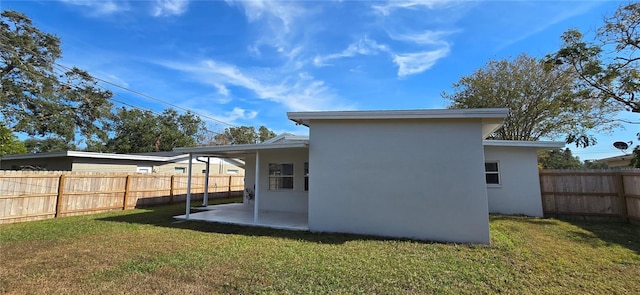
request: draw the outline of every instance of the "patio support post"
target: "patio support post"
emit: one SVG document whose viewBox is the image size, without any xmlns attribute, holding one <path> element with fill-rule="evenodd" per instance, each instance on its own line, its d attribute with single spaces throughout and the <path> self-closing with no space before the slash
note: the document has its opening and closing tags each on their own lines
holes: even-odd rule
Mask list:
<svg viewBox="0 0 640 295">
<path fill-rule="evenodd" d="M 189 219 L 191 203 L 191 190 L 192 170 L 193 154 L 189 153 L 188 174 L 187 190 L 186 201 L 186 208 L 185 219 Z"/>
<path fill-rule="evenodd" d="M 205 175 L 204 188 L 203 201 L 202 206 L 204 207 L 208 206 L 208 192 L 209 184 L 210 164 L 210 157 L 207 157 L 206 164 Z"/>
<path fill-rule="evenodd" d="M 260 188 L 259 181 L 260 177 L 259 172 L 260 163 L 259 150 L 256 151 L 255 172 L 255 178 L 254 199 L 254 224 L 258 224 L 259 203 L 259 190 L 260 192 L 259 186 Z"/>
</svg>

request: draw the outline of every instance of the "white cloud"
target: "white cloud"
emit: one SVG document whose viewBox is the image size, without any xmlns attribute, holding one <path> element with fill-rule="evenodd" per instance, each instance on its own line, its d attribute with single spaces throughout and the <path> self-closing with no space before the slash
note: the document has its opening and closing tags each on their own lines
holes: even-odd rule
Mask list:
<svg viewBox="0 0 640 295">
<path fill-rule="evenodd" d="M 202 82 L 213 86 L 222 84 L 238 86 L 250 90 L 259 98 L 281 104 L 288 110 L 300 111 L 321 110 L 347 108 L 349 107 L 336 102 L 337 98 L 331 89 L 325 85 L 324 81 L 318 80 L 306 73 L 290 75 L 272 70 L 265 72 L 260 72 L 241 69 L 235 66 L 210 60 L 205 60 L 196 64 L 191 64 L 171 62 L 158 62 L 164 66 L 190 74 Z"/>
<path fill-rule="evenodd" d="M 64 3 L 72 5 L 85 7 L 90 9 L 89 15 L 94 16 L 106 15 L 128 10 L 129 8 L 127 2 L 119 1 L 108 0 L 100 1 L 78 0 L 60 0 Z"/>
<path fill-rule="evenodd" d="M 573 8 L 569 10 L 558 10 L 559 12 L 553 18 L 547 19 L 540 19 L 544 21 L 544 22 L 536 26 L 529 26 L 527 31 L 515 38 L 513 38 L 504 42 L 497 47 L 497 49 L 501 49 L 509 46 L 525 39 L 529 38 L 529 37 L 545 30 L 550 27 L 573 17 L 583 14 L 599 4 L 598 2 L 594 1 L 582 5 L 578 5 L 579 3 L 573 6 Z"/>
<path fill-rule="evenodd" d="M 398 76 L 401 77 L 420 73 L 425 71 L 432 67 L 438 60 L 447 56 L 449 52 L 449 47 L 444 47 L 436 50 L 412 53 L 400 54 L 394 54 L 393 58 L 394 62 L 398 65 Z"/>
<path fill-rule="evenodd" d="M 189 0 L 156 0 L 155 4 L 153 8 L 152 15 L 156 17 L 171 16 L 175 16 L 180 15 L 186 12 L 189 4 Z"/>
<path fill-rule="evenodd" d="M 273 47 L 280 52 L 286 52 L 290 51 L 288 48 L 290 40 L 297 30 L 297 22 L 306 14 L 306 10 L 295 2 L 288 2 L 264 0 L 242 1 L 226 0 L 227 4 L 231 5 L 236 4 L 242 8 L 249 22 L 255 22 L 264 21 L 261 27 L 262 33 L 262 37 L 256 43 L 251 51 L 259 52 L 259 45 L 268 45 Z"/>
<path fill-rule="evenodd" d="M 450 2 L 449 0 L 427 0 L 399 1 L 393 0 L 387 2 L 383 4 L 376 4 L 371 7 L 376 11 L 386 16 L 390 14 L 393 10 L 402 9 L 422 9 L 420 8 L 432 9 L 440 5 Z"/>
<path fill-rule="evenodd" d="M 453 31 L 439 31 L 427 30 L 421 33 L 399 34 L 388 33 L 389 37 L 395 40 L 413 43 L 421 45 L 448 45 L 448 43 L 442 38 L 453 33 Z"/>
<path fill-rule="evenodd" d="M 325 62 L 336 59 L 352 57 L 358 55 L 375 55 L 381 52 L 388 52 L 390 51 L 387 45 L 379 44 L 374 40 L 369 39 L 368 37 L 364 37 L 356 42 L 349 45 L 346 49 L 341 52 L 324 56 L 316 56 L 313 61 L 316 66 L 327 66 L 330 65 Z"/>
<path fill-rule="evenodd" d="M 217 83 L 213 86 L 217 88 L 219 94 L 225 96 L 229 96 L 230 92 L 226 86 L 222 84 Z"/>
<path fill-rule="evenodd" d="M 253 119 L 257 116 L 258 112 L 256 111 L 248 111 L 244 109 L 238 107 L 234 107 L 232 111 L 226 112 L 225 113 L 226 117 L 226 121 L 232 121 L 234 122 L 239 119 L 244 120 L 249 120 Z"/>
</svg>

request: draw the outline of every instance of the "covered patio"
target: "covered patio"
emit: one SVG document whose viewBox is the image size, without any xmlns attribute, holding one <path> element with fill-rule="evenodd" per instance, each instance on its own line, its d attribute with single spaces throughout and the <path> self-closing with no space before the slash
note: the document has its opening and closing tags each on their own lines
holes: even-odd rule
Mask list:
<svg viewBox="0 0 640 295">
<path fill-rule="evenodd" d="M 241 225 L 265 227 L 292 230 L 300 230 L 304 231 L 308 230 L 308 215 L 303 213 L 286 212 L 276 211 L 260 210 L 257 222 L 254 221 L 254 208 L 251 204 L 237 203 L 225 204 L 196 208 L 201 212 L 191 213 L 188 218 L 185 214 L 173 217 L 179 220 L 193 220 Z"/>
<path fill-rule="evenodd" d="M 193 220 L 293 230 L 308 230 L 308 219 L 307 192 L 302 187 L 305 179 L 300 178 L 293 189 L 274 189 L 270 187 L 269 168 L 269 163 L 277 161 L 291 162 L 289 155 L 298 155 L 298 169 L 305 167 L 299 162 L 308 161 L 308 137 L 279 136 L 270 141 L 258 144 L 253 144 L 184 148 L 179 148 L 175 150 L 189 155 L 189 161 L 186 208 L 185 214 L 173 217 L 180 220 Z M 211 157 L 233 159 L 239 159 L 245 161 L 245 197 L 241 203 L 226 204 L 193 208 L 191 203 L 192 169 L 193 160 L 202 161 Z M 207 204 L 207 190 L 208 185 L 205 181 L 204 204 Z M 295 173 L 302 173 L 300 169 Z M 207 177 L 209 171 L 205 170 Z"/>
</svg>

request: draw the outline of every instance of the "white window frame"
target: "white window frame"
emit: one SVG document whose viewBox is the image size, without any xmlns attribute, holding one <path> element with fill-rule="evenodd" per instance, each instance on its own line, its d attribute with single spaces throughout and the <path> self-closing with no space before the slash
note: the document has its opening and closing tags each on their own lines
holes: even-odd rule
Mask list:
<svg viewBox="0 0 640 295">
<path fill-rule="evenodd" d="M 502 181 L 500 165 L 499 161 L 485 161 L 485 181 L 487 186 L 490 187 L 501 187 L 502 185 Z M 497 175 L 498 179 L 498 183 L 489 183 L 487 179 L 488 174 L 489 175 Z M 496 170 L 498 171 L 488 171 L 486 165 L 489 164 L 495 164 L 496 166 Z"/>
<path fill-rule="evenodd" d="M 139 173 L 153 173 L 153 167 L 151 166 L 137 166 L 136 168 L 136 172 Z"/>
<path fill-rule="evenodd" d="M 268 166 L 269 170 L 268 177 L 269 181 L 268 182 L 268 189 L 271 191 L 285 190 L 289 191 L 294 189 L 295 185 L 295 180 L 294 176 L 295 166 L 293 162 L 281 162 L 279 163 L 269 163 Z M 291 174 L 279 174 L 278 171 L 283 172 L 282 165 L 291 165 Z M 284 184 L 284 178 L 291 178 L 291 187 L 281 187 L 282 184 Z M 272 170 L 272 165 L 278 165 L 281 167 L 275 171 Z"/>
</svg>

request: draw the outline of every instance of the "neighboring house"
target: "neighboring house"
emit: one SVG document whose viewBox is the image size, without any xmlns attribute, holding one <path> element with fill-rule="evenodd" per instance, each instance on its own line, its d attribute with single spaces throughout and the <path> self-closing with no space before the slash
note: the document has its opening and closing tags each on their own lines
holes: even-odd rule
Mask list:
<svg viewBox="0 0 640 295">
<path fill-rule="evenodd" d="M 564 142 L 493 141 L 484 139 L 501 126 L 508 113 L 508 109 L 449 109 L 443 110 L 369 111 L 293 112 L 287 114 L 290 120 L 309 127 L 309 137 L 279 136 L 263 144 L 186 148 L 175 149 L 181 153 L 243 159 L 246 163 L 245 185 L 253 200 L 245 200 L 244 208 L 251 211 L 254 225 L 287 228 L 286 223 L 279 225 L 266 218 L 273 212 L 289 212 L 303 217 L 305 229 L 315 232 L 337 232 L 439 241 L 489 243 L 489 213 L 520 214 L 542 217 L 536 150 L 564 147 Z M 222 215 L 224 209 L 207 213 L 211 220 L 233 220 Z M 185 219 L 198 219 L 188 209 Z M 302 228 L 297 225 L 290 228 Z"/>
<path fill-rule="evenodd" d="M 627 155 L 623 155 L 605 158 L 597 160 L 595 161 L 601 163 L 605 163 L 608 167 L 609 168 L 618 168 L 631 169 L 630 163 L 634 156 L 633 154 L 629 154 Z"/>
<path fill-rule="evenodd" d="M 177 154 L 173 152 L 165 152 L 138 154 L 119 154 L 71 151 L 57 152 L 12 155 L 7 155 L 0 158 L 0 170 L 38 170 L 61 171 L 88 172 L 153 173 L 164 173 L 175 174 L 186 173 L 189 165 L 189 154 Z M 211 158 L 209 162 L 211 174 L 244 174 L 244 163 L 240 160 Z M 207 168 L 205 163 L 194 161 L 193 166 L 194 172 L 201 173 Z M 201 160 L 206 161 L 206 157 Z"/>
</svg>

